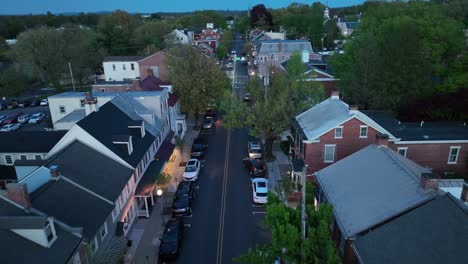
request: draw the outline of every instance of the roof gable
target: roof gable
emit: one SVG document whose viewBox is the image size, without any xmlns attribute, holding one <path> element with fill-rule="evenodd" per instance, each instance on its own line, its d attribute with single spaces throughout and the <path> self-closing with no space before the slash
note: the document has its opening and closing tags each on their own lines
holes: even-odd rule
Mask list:
<svg viewBox="0 0 468 264">
<path fill-rule="evenodd" d="M 153 142 L 155 138 L 151 133 L 146 133 L 144 137 L 133 137 L 133 152 L 130 154 L 115 145 L 112 141 L 112 137 L 116 135 L 131 135 L 128 126 L 134 120 L 110 101 L 99 108 L 99 111 L 90 114 L 76 124 L 97 140 L 113 152 L 132 166 L 136 167 L 142 159 Z"/>
<path fill-rule="evenodd" d="M 0 133 L 0 153 L 46 153 L 50 151 L 54 146 L 66 133 L 66 131 L 15 131 L 15 133 Z M 18 144 L 19 141 L 22 144 Z"/>
<path fill-rule="evenodd" d="M 432 198 L 436 192 L 422 190 L 420 183 L 421 174 L 430 172 L 430 170 L 420 166 L 384 146 L 371 145 L 317 172 L 316 177 L 322 190 L 333 207 L 336 220 L 344 236 L 349 238 L 411 208 Z"/>
</svg>

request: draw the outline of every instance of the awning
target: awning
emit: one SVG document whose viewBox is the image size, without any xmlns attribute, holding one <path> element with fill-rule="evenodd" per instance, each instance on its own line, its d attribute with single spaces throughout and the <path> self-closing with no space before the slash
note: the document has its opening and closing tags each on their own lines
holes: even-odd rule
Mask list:
<svg viewBox="0 0 468 264">
<path fill-rule="evenodd" d="M 150 194 L 153 190 L 155 185 L 156 179 L 156 178 L 161 172 L 164 166 L 167 161 L 167 159 L 163 159 L 165 160 L 156 160 L 152 161 L 145 172 L 143 176 L 140 180 L 135 191 L 134 196 L 150 196 Z"/>
<path fill-rule="evenodd" d="M 166 137 L 162 144 L 159 148 L 157 152 L 154 157 L 156 161 L 157 160 L 162 160 L 167 161 L 170 157 L 172 154 L 175 147 L 175 145 L 171 143 L 171 141 L 175 134 L 173 131 L 170 131 Z"/>
</svg>

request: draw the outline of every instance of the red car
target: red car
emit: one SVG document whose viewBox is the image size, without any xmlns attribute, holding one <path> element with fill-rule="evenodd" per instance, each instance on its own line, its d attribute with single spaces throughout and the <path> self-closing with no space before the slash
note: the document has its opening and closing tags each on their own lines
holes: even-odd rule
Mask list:
<svg viewBox="0 0 468 264">
<path fill-rule="evenodd" d="M 24 112 L 18 112 L 20 113 L 16 113 L 12 114 L 6 118 L 6 119 L 2 121 L 1 125 L 11 124 L 13 123 L 17 123 L 18 121 L 18 117 L 24 114 L 22 113 Z"/>
</svg>

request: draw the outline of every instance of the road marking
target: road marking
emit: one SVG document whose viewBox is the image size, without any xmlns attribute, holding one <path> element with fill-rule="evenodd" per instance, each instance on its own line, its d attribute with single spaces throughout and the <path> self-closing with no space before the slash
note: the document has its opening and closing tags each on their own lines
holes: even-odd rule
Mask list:
<svg viewBox="0 0 468 264">
<path fill-rule="evenodd" d="M 225 207 L 226 199 L 227 179 L 229 159 L 230 140 L 231 134 L 230 130 L 228 130 L 226 147 L 224 168 L 223 183 L 222 195 L 221 204 L 220 223 L 219 227 L 218 238 L 217 259 L 216 263 L 221 264 L 222 262 L 222 253 L 224 229 L 224 221 Z"/>
<path fill-rule="evenodd" d="M 253 215 L 258 214 L 266 214 L 266 212 L 260 211 L 253 211 L 252 213 Z"/>
</svg>

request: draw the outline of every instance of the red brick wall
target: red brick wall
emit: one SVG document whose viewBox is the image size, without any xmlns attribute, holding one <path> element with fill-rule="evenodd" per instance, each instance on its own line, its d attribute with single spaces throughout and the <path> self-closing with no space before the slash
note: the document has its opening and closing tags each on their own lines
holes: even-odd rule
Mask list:
<svg viewBox="0 0 468 264">
<path fill-rule="evenodd" d="M 461 144 L 459 143 L 413 144 L 396 144 L 390 143 L 389 147 L 396 151 L 400 147 L 408 147 L 406 157 L 423 166 L 430 167 L 442 177 L 444 172 L 451 172 L 466 173 L 467 168 L 468 150 L 468 143 Z M 457 164 L 448 164 L 449 153 L 451 146 L 461 146 L 458 157 Z"/>
<path fill-rule="evenodd" d="M 346 157 L 367 146 L 375 143 L 377 131 L 370 127 L 368 127 L 368 134 L 367 138 L 359 138 L 360 132 L 360 126 L 366 124 L 357 119 L 354 118 L 343 124 L 343 138 L 338 139 L 334 139 L 335 133 L 334 129 L 321 136 L 319 143 L 314 143 L 306 144 L 305 149 L 305 161 L 309 166 L 308 171 L 311 173 L 318 171 L 334 163 L 324 163 L 324 149 L 326 144 L 335 144 L 335 162 Z"/>
<path fill-rule="evenodd" d="M 151 67 L 158 67 L 158 76 L 155 77 L 157 77 L 164 81 L 169 81 L 169 73 L 166 60 L 167 54 L 163 52 L 159 52 L 157 53 L 152 55 L 139 62 L 140 80 L 141 80 L 145 79 L 148 75 L 148 70 L 151 70 Z"/>
</svg>

